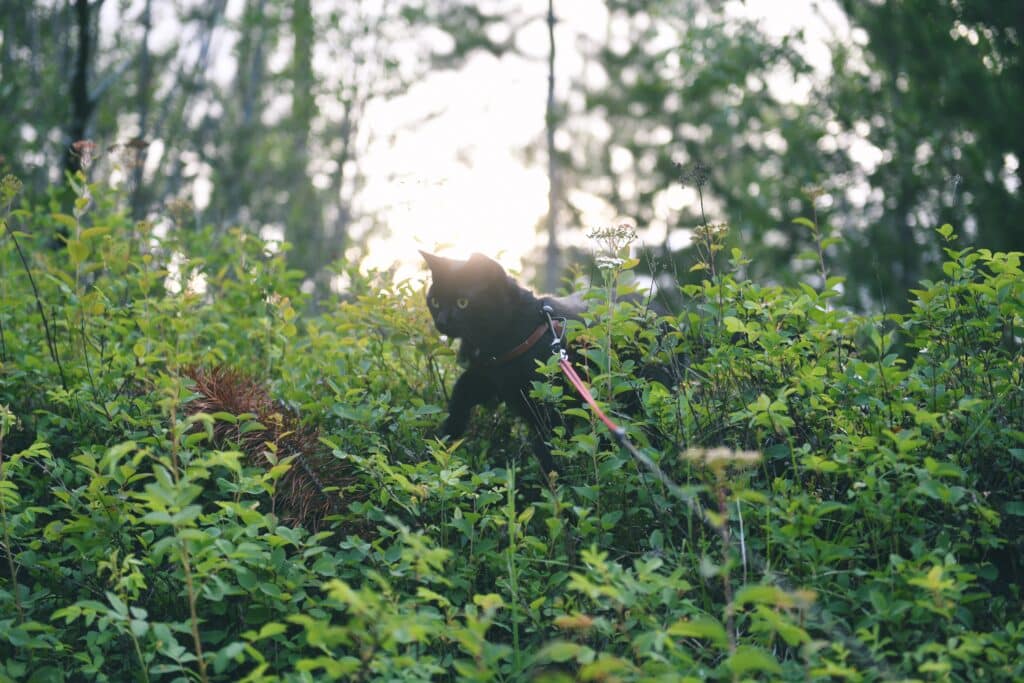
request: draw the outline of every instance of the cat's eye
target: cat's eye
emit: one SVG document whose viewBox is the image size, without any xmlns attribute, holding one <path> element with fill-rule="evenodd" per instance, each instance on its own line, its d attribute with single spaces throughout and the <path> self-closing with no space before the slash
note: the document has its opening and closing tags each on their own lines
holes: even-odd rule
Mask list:
<svg viewBox="0 0 1024 683">
<path fill-rule="evenodd" d="M 429 302 L 430 307 L 433 308 L 437 308 L 439 307 L 439 303 L 436 297 L 430 297 Z"/>
<path fill-rule="evenodd" d="M 469 300 L 466 298 L 460 298 L 456 301 L 458 308 L 463 309 L 467 308 L 469 304 Z"/>
</svg>

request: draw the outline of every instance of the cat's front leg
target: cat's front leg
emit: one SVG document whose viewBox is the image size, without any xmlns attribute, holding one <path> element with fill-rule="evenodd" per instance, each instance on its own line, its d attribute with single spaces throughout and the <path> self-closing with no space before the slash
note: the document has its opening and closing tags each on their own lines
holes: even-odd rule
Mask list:
<svg viewBox="0 0 1024 683">
<path fill-rule="evenodd" d="M 470 416 L 471 410 L 474 406 L 485 402 L 494 396 L 494 390 L 490 381 L 477 370 L 471 369 L 463 373 L 455 383 L 449 403 L 449 414 L 441 428 L 442 437 L 458 438 L 465 432 Z"/>
</svg>

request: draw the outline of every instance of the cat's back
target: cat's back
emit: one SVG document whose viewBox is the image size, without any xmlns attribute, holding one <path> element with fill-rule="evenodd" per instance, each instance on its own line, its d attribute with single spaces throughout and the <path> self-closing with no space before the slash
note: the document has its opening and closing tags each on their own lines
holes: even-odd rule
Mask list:
<svg viewBox="0 0 1024 683">
<path fill-rule="evenodd" d="M 551 306 L 557 316 L 579 319 L 590 308 L 583 292 L 578 291 L 565 296 L 542 295 L 541 300 L 543 304 Z M 617 301 L 621 303 L 629 303 L 646 312 L 652 312 L 657 316 L 671 315 L 671 308 L 662 301 L 649 293 L 639 292 L 633 292 L 618 296 Z"/>
<path fill-rule="evenodd" d="M 571 318 L 578 318 L 588 309 L 582 292 L 575 292 L 567 296 L 544 296 L 542 299 L 543 303 L 552 307 L 554 315 Z"/>
</svg>

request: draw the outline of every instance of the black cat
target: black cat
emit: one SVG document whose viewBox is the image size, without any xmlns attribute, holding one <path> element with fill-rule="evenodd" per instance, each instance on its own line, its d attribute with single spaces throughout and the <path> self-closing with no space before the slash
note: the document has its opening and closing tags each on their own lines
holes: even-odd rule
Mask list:
<svg viewBox="0 0 1024 683">
<path fill-rule="evenodd" d="M 586 308 L 580 295 L 568 297 L 538 296 L 521 286 L 496 262 L 482 254 L 474 254 L 467 260 L 450 259 L 420 251 L 432 272 L 432 284 L 427 293 L 427 303 L 437 329 L 441 333 L 461 340 L 459 359 L 466 369 L 456 382 L 449 403 L 449 414 L 441 429 L 442 436 L 457 438 L 465 432 L 473 406 L 496 399 L 502 401 L 532 425 L 534 452 L 546 477 L 555 469 L 543 435 L 548 427 L 561 421 L 556 414 L 530 398 L 531 382 L 538 378 L 535 361 L 548 359 L 552 352 L 553 331 L 543 307 L 549 307 L 552 318 L 577 319 Z"/>
</svg>

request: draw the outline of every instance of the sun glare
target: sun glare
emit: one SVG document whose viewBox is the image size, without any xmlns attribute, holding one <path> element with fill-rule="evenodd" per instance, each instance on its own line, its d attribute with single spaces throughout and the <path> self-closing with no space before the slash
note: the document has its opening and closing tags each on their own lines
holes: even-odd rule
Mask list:
<svg viewBox="0 0 1024 683">
<path fill-rule="evenodd" d="M 520 270 L 523 257 L 537 245 L 537 226 L 547 212 L 547 179 L 542 170 L 526 168 L 510 155 L 495 154 L 477 160 L 472 167 L 451 168 L 447 176 L 406 182 L 396 181 L 392 186 L 392 207 L 386 211 L 384 217 L 390 233 L 370 241 L 365 265 L 373 269 L 397 266 L 400 276 L 422 271 L 422 263 L 418 250 L 423 249 L 455 258 L 465 258 L 474 252 L 484 253 L 512 269 Z"/>
</svg>

